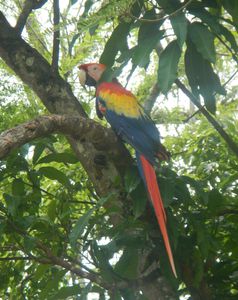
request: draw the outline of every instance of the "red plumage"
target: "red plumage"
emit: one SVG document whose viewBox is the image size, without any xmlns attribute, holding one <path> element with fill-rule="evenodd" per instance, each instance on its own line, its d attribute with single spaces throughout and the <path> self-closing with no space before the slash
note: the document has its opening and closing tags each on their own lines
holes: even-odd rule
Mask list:
<svg viewBox="0 0 238 300">
<path fill-rule="evenodd" d="M 163 203 L 158 184 L 157 183 L 156 175 L 155 171 L 153 167 L 146 158 L 142 155 L 140 155 L 140 158 L 143 170 L 147 188 L 155 211 L 156 216 L 164 241 L 166 249 L 169 259 L 171 267 L 175 276 L 177 277 L 176 271 L 174 263 L 173 256 L 171 249 L 167 231 L 166 226 L 166 216 L 164 208 Z"/>
</svg>

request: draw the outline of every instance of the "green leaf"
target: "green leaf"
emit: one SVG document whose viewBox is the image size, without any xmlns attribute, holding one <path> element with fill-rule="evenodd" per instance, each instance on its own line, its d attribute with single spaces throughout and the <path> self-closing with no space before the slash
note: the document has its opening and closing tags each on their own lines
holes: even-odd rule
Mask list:
<svg viewBox="0 0 238 300">
<path fill-rule="evenodd" d="M 101 274 L 104 280 L 109 281 L 107 282 L 112 282 L 113 278 L 113 270 L 109 262 L 109 257 L 107 256 L 108 252 L 104 250 L 104 247 L 98 246 L 95 240 L 94 242 L 92 242 L 91 246 L 94 259 L 96 261 L 96 265 L 101 269 Z"/>
<path fill-rule="evenodd" d="M 59 291 L 53 296 L 48 299 L 53 300 L 63 299 L 64 300 L 69 297 L 72 296 L 81 294 L 82 290 L 82 289 L 79 284 L 75 284 L 77 285 L 63 287 L 59 289 Z"/>
<path fill-rule="evenodd" d="M 107 201 L 112 196 L 110 195 L 107 197 L 101 198 L 95 206 L 87 211 L 84 215 L 81 216 L 75 224 L 69 235 L 70 244 L 71 244 L 74 249 L 76 246 L 76 242 L 79 237 L 80 236 L 82 235 L 85 228 L 87 226 L 90 219 L 93 213 Z"/>
<path fill-rule="evenodd" d="M 167 14 L 175 13 L 173 12 L 180 8 L 181 4 L 179 1 L 180 0 L 156 0 L 156 1 L 159 5 L 159 6 L 163 8 L 163 9 L 166 13 Z"/>
<path fill-rule="evenodd" d="M 151 53 L 155 48 L 159 40 L 160 40 L 163 35 L 164 31 L 158 31 L 158 33 L 157 34 L 153 36 L 149 36 L 142 41 L 138 41 L 138 45 L 131 49 L 130 53 L 131 51 L 132 62 L 134 66 L 139 66 L 143 68 L 146 68 L 150 61 L 150 55 Z"/>
<path fill-rule="evenodd" d="M 177 70 L 179 59 L 181 55 L 181 50 L 177 42 L 177 40 L 174 40 L 167 46 L 161 54 L 159 60 L 158 79 L 158 83 L 159 87 L 164 94 L 166 94 L 170 88 L 177 76 Z"/>
<path fill-rule="evenodd" d="M 37 164 L 36 163 L 40 157 L 46 147 L 47 146 L 43 143 L 38 143 L 35 145 L 34 152 L 32 160 L 33 164 Z"/>
<path fill-rule="evenodd" d="M 183 12 L 179 12 L 181 13 L 175 15 L 171 17 L 170 16 L 170 21 L 173 28 L 175 35 L 176 33 L 178 43 L 181 49 L 185 41 L 187 34 L 187 29 L 188 23 L 184 13 Z"/>
<path fill-rule="evenodd" d="M 25 195 L 25 185 L 22 180 L 23 179 L 14 179 L 12 183 L 12 194 L 16 196 L 21 196 Z"/>
<path fill-rule="evenodd" d="M 138 185 L 135 190 L 132 191 L 131 196 L 133 200 L 133 213 L 135 217 L 135 219 L 139 218 L 144 212 L 146 208 L 147 198 L 146 188 L 145 187 L 143 183 L 142 183 Z"/>
<path fill-rule="evenodd" d="M 222 3 L 222 4 L 227 12 L 231 15 L 235 24 L 238 25 L 238 1 L 236 0 L 223 0 Z"/>
<path fill-rule="evenodd" d="M 33 250 L 36 246 L 37 241 L 36 240 L 35 238 L 28 236 L 24 236 L 24 248 L 26 251 L 30 251 Z"/>
<path fill-rule="evenodd" d="M 76 246 L 76 242 L 78 238 L 82 235 L 84 230 L 88 223 L 91 217 L 95 210 L 93 209 L 89 209 L 85 214 L 80 217 L 74 226 L 70 233 L 69 238 L 70 243 L 73 248 L 77 247 Z"/>
<path fill-rule="evenodd" d="M 42 264 L 38 266 L 35 271 L 32 275 L 33 275 L 34 280 L 39 281 L 50 268 L 50 265 L 44 265 Z"/>
<path fill-rule="evenodd" d="M 155 23 L 150 23 L 144 22 L 140 25 L 138 33 L 138 45 L 142 43 L 149 37 L 151 37 L 151 38 L 157 35 L 159 31 L 159 29 L 163 22 L 163 19 L 161 22 Z M 156 14 L 154 9 L 153 9 L 146 11 L 147 12 L 143 15 L 143 19 L 150 19 L 148 20 L 154 19 L 156 18 Z"/>
<path fill-rule="evenodd" d="M 70 0 L 70 4 L 73 5 L 77 2 L 79 1 L 77 0 Z"/>
<path fill-rule="evenodd" d="M 55 162 L 66 163 L 73 164 L 78 162 L 78 160 L 76 156 L 70 153 L 52 153 L 48 155 L 41 158 L 37 163 L 37 164 L 46 163 Z"/>
<path fill-rule="evenodd" d="M 214 35 L 210 32 L 208 28 L 201 23 L 199 22 L 195 22 L 191 24 L 189 24 L 188 31 L 189 36 L 196 47 L 198 52 L 202 55 L 204 59 L 206 59 L 212 63 L 215 63 L 216 59 L 215 49 L 214 44 Z"/>
<path fill-rule="evenodd" d="M 221 209 L 224 205 L 225 204 L 223 196 L 218 190 L 214 189 L 210 191 L 208 195 L 208 208 L 210 212 L 212 215 L 216 215 Z"/>
<path fill-rule="evenodd" d="M 94 2 L 93 0 L 86 0 L 84 6 L 84 11 L 81 17 L 87 15 Z M 72 0 L 74 1 L 76 0 Z"/>
<path fill-rule="evenodd" d="M 127 35 L 129 34 L 130 28 L 130 23 L 122 22 L 116 27 L 108 40 L 106 44 L 103 52 L 100 58 L 100 63 L 106 64 L 108 68 L 109 67 L 113 66 L 118 51 L 122 52 L 128 49 L 127 40 Z"/>
<path fill-rule="evenodd" d="M 138 173 L 137 168 L 131 168 L 126 171 L 124 179 L 126 192 L 129 193 L 130 193 L 134 190 L 135 190 L 138 185 L 140 181 L 140 177 Z"/>
<path fill-rule="evenodd" d="M 194 8 L 191 4 L 191 8 L 190 6 L 188 7 L 189 13 L 193 14 L 193 15 L 202 20 L 204 24 L 206 24 L 210 27 L 212 31 L 218 34 L 220 34 L 220 26 L 218 17 L 213 15 L 203 7 L 197 7 L 196 4 Z"/>
<path fill-rule="evenodd" d="M 88 300 L 88 295 L 90 292 L 92 288 L 92 284 L 90 281 L 82 290 L 80 297 L 80 300 Z"/>
<path fill-rule="evenodd" d="M 51 199 L 51 200 L 47 208 L 47 215 L 51 221 L 54 221 L 57 215 L 57 201 L 55 199 Z"/>
<path fill-rule="evenodd" d="M 221 33 L 230 44 L 231 48 L 237 53 L 238 51 L 238 47 L 237 42 L 234 36 L 231 31 L 227 29 L 227 28 L 220 24 L 220 31 Z"/>
<path fill-rule="evenodd" d="M 17 196 L 13 196 L 5 193 L 3 193 L 3 196 L 6 202 L 7 209 L 9 214 L 14 217 L 15 216 L 17 215 L 18 208 L 20 204 L 21 200 L 21 198 Z"/>
<path fill-rule="evenodd" d="M 150 23 L 144 22 L 140 25 L 138 33 L 138 38 L 137 45 L 131 49 L 128 53 L 127 51 L 127 56 L 131 56 L 133 65 L 134 68 L 138 66 L 145 68 L 147 67 L 150 61 L 150 56 L 151 52 L 155 49 L 156 45 L 163 35 L 164 31 L 160 31 L 159 29 L 162 23 L 163 23 L 163 19 L 161 22 L 155 23 Z M 156 18 L 156 14 L 154 9 L 153 9 L 146 11 L 147 12 L 143 15 L 143 19 L 147 19 L 151 20 Z"/>
<path fill-rule="evenodd" d="M 6 167 L 12 171 L 18 171 L 16 172 L 23 171 L 28 171 L 28 163 L 26 159 L 22 156 L 16 152 L 11 154 L 10 154 L 7 159 L 7 162 Z"/>
<path fill-rule="evenodd" d="M 195 96 L 198 97 L 200 93 L 204 97 L 206 107 L 211 113 L 215 113 L 216 109 L 216 105 L 215 92 L 220 94 L 225 95 L 226 92 L 224 88 L 221 84 L 219 78 L 215 72 L 214 72 L 212 67 L 208 60 L 204 59 L 203 57 L 197 50 L 193 43 L 188 41 L 187 45 L 187 49 L 185 53 L 185 71 L 190 85 Z"/>
<path fill-rule="evenodd" d="M 67 271 L 68 270 L 57 270 L 57 274 L 56 272 L 53 277 L 48 280 L 46 285 L 41 291 L 38 297 L 39 300 L 43 300 L 48 299 L 51 294 L 55 291 L 58 290 L 59 284 L 63 277 Z"/>
<path fill-rule="evenodd" d="M 128 248 L 124 250 L 122 255 L 120 259 L 117 263 L 114 268 L 115 273 L 124 278 L 132 280 L 132 279 L 136 279 L 138 275 L 138 267 L 139 257 L 138 252 L 136 249 L 130 248 Z"/>
<path fill-rule="evenodd" d="M 201 254 L 198 249 L 194 247 L 192 255 L 192 261 L 194 266 L 193 269 L 196 270 L 194 276 L 194 286 L 199 287 L 200 284 L 203 277 L 204 272 L 204 268 L 203 259 L 205 259 L 201 257 Z"/>
<path fill-rule="evenodd" d="M 56 180 L 60 183 L 65 186 L 70 186 L 70 182 L 68 178 L 64 173 L 53 167 L 43 167 L 39 169 L 39 173 L 40 173 L 46 177 L 52 180 Z"/>
<path fill-rule="evenodd" d="M 135 295 L 135 292 L 130 288 L 123 288 L 125 289 L 121 289 L 121 291 L 120 291 L 123 298 L 123 300 L 135 300 L 135 298 L 139 300 L 140 298 L 138 299 L 137 295 Z M 111 298 L 110 300 L 112 300 Z"/>
<path fill-rule="evenodd" d="M 172 180 L 168 178 L 160 178 L 159 181 L 159 185 L 163 200 L 164 206 L 164 207 L 168 207 L 173 201 L 173 200 L 175 193 L 175 180 Z"/>
</svg>

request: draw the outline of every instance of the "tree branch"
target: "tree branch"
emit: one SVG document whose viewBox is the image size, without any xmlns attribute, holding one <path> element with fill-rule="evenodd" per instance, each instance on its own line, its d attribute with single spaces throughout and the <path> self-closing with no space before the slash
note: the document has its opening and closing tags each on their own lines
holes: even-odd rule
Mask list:
<svg viewBox="0 0 238 300">
<path fill-rule="evenodd" d="M 156 100 L 160 92 L 159 89 L 157 81 L 152 88 L 149 95 L 145 101 L 143 106 L 144 106 L 145 111 L 149 114 L 150 114 Z"/>
<path fill-rule="evenodd" d="M 176 84 L 191 101 L 200 111 L 207 119 L 221 136 L 225 141 L 229 147 L 238 158 L 238 146 L 234 141 L 226 132 L 222 127 L 213 117 L 202 105 L 197 99 L 186 87 L 179 79 L 176 79 L 175 82 Z"/>
<path fill-rule="evenodd" d="M 99 274 L 92 273 L 84 271 L 81 269 L 76 267 L 72 264 L 67 261 L 63 258 L 54 255 L 50 249 L 40 242 L 37 242 L 37 247 L 43 251 L 48 259 L 55 265 L 57 265 L 65 269 L 82 278 L 88 279 L 92 282 L 96 283 L 101 286 L 108 290 L 111 290 L 115 288 L 115 287 L 119 289 L 128 287 L 129 283 L 125 281 L 117 282 L 116 284 L 110 283 L 103 281 Z"/>
<path fill-rule="evenodd" d="M 39 1 L 35 0 L 26 0 L 24 3 L 23 8 L 21 14 L 20 14 L 18 19 L 15 28 L 18 33 L 21 33 L 23 30 L 29 16 L 32 11 L 32 10 L 37 9 L 43 6 L 48 0 L 43 0 Z"/>
<path fill-rule="evenodd" d="M 114 133 L 109 129 L 102 126 L 93 120 L 78 116 L 60 115 L 51 115 L 47 116 L 42 116 L 5 131 L 0 136 L 0 158 L 4 158 L 14 149 L 30 141 L 54 133 L 61 133 L 69 135 L 83 140 L 86 136 L 92 140 L 92 144 L 100 151 L 107 149 L 110 156 L 111 155 L 116 156 L 120 155 L 118 140 Z M 110 140 L 111 144 L 105 144 L 105 139 Z"/>
<path fill-rule="evenodd" d="M 60 32 L 59 27 L 60 15 L 59 0 L 54 0 L 53 3 L 53 10 L 54 16 L 53 20 L 54 24 L 53 43 L 52 63 L 52 72 L 57 73 L 58 73 L 58 63 L 59 55 L 60 37 Z"/>
<path fill-rule="evenodd" d="M 11 257 L 0 257 L 0 261 L 12 261 L 27 260 L 32 260 L 32 258 L 28 256 L 24 257 L 20 256 L 15 256 Z"/>
<path fill-rule="evenodd" d="M 156 82 L 153 86 L 151 90 L 149 95 L 145 101 L 143 106 L 144 106 L 145 111 L 149 114 L 150 114 L 156 100 L 159 95 L 160 92 L 157 80 Z M 159 58 L 159 56 L 163 50 L 163 48 L 160 42 L 158 42 L 156 47 L 155 49 L 158 56 Z"/>
</svg>

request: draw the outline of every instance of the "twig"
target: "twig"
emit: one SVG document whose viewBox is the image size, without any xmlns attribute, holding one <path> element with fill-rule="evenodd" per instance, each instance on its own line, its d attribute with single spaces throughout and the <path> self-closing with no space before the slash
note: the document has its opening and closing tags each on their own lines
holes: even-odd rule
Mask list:
<svg viewBox="0 0 238 300">
<path fill-rule="evenodd" d="M 220 216 L 223 216 L 229 214 L 233 214 L 238 215 L 238 210 L 234 209 L 228 209 L 221 211 L 217 214 Z"/>
<path fill-rule="evenodd" d="M 109 284 L 105 282 L 101 279 L 100 274 L 96 274 L 87 272 L 82 270 L 82 269 L 76 267 L 68 262 L 63 258 L 55 256 L 50 249 L 40 242 L 38 242 L 37 245 L 45 254 L 50 261 L 55 265 L 62 267 L 67 270 L 78 276 L 89 280 L 92 282 L 94 282 L 108 290 L 110 290 L 113 288 L 113 284 Z M 128 287 L 128 283 L 123 281 L 119 282 L 115 285 L 119 288 L 124 288 Z"/>
<path fill-rule="evenodd" d="M 11 257 L 0 257 L 0 261 L 12 261 L 27 260 L 34 260 L 34 258 L 28 256 L 24 257 L 18 256 L 15 256 Z"/>
<path fill-rule="evenodd" d="M 53 72 L 58 74 L 58 65 L 59 55 L 60 37 L 60 32 L 59 27 L 60 15 L 59 0 L 54 0 L 53 3 L 53 8 L 54 14 L 53 21 L 54 25 L 53 42 L 53 47 L 52 62 L 52 66 L 51 64 L 52 70 Z"/>
<path fill-rule="evenodd" d="M 217 34 L 216 35 L 216 36 L 219 40 L 227 49 L 230 53 L 231 53 L 232 57 L 237 64 L 238 64 L 238 59 L 237 57 L 230 46 L 225 43 L 221 37 Z"/>
<path fill-rule="evenodd" d="M 175 82 L 176 84 L 183 92 L 201 112 L 207 119 L 221 136 L 226 142 L 229 147 L 234 153 L 238 158 L 238 146 L 234 141 L 226 132 L 222 127 L 213 117 L 201 104 L 198 100 L 186 87 L 179 79 L 176 79 Z"/>
<path fill-rule="evenodd" d="M 23 180 L 21 181 L 26 185 L 30 187 L 35 188 L 40 191 L 51 197 L 58 199 L 58 197 L 55 197 L 57 196 L 49 192 L 44 189 L 39 187 L 39 186 L 31 184 Z"/>
<path fill-rule="evenodd" d="M 225 87 L 234 77 L 238 72 L 238 68 L 227 80 L 222 86 Z"/>
<path fill-rule="evenodd" d="M 191 119 L 197 114 L 201 112 L 199 108 L 198 110 L 197 110 L 191 115 L 184 120 L 183 119 L 183 123 L 186 123 Z"/>
<path fill-rule="evenodd" d="M 236 70 L 228 79 L 222 86 L 225 87 L 234 77 L 238 72 L 238 70 Z M 201 112 L 199 108 L 197 111 L 196 111 L 190 116 L 183 121 L 183 123 L 186 123 L 197 114 Z M 215 92 L 214 95 L 216 94 Z M 205 107 L 204 105 L 203 107 Z"/>
<path fill-rule="evenodd" d="M 187 2 L 182 6 L 178 9 L 168 15 L 161 17 L 160 17 L 156 19 L 147 19 L 135 17 L 134 15 L 130 14 L 128 15 L 131 17 L 135 20 L 146 23 L 156 23 L 167 19 L 168 18 L 172 17 L 176 15 L 181 11 L 187 7 L 193 0 L 188 0 L 188 2 Z"/>
</svg>

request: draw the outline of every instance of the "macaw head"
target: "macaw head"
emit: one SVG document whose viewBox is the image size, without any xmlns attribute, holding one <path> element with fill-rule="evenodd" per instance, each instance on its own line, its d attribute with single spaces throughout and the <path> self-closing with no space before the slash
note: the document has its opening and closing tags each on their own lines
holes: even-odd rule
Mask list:
<svg viewBox="0 0 238 300">
<path fill-rule="evenodd" d="M 90 63 L 86 64 L 83 64 L 78 67 L 79 69 L 79 80 L 81 85 L 96 86 L 97 83 L 100 79 L 102 75 L 106 68 L 107 67 L 103 64 L 99 63 Z"/>
</svg>

